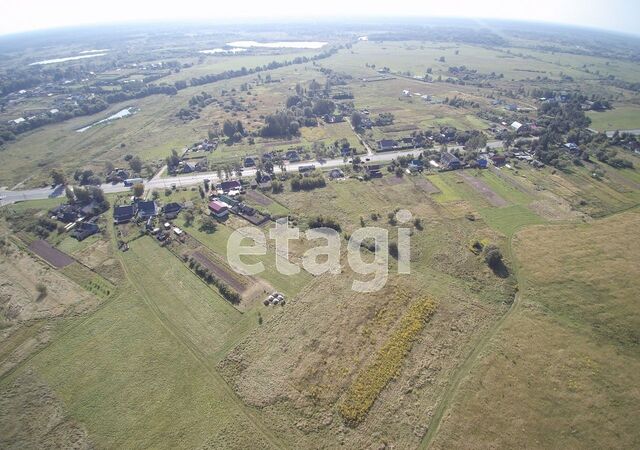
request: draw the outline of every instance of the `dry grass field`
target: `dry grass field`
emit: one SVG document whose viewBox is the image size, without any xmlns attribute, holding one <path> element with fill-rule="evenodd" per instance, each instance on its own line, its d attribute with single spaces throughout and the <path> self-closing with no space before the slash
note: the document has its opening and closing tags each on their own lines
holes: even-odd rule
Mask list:
<svg viewBox="0 0 640 450">
<path fill-rule="evenodd" d="M 433 442 L 435 448 L 465 447 L 472 448 L 519 447 L 604 447 L 633 448 L 640 443 L 635 420 L 639 413 L 638 375 L 639 371 L 637 299 L 639 274 L 636 265 L 629 263 L 629 256 L 638 254 L 638 229 L 640 214 L 636 210 L 584 225 L 564 225 L 532 227 L 517 234 L 514 240 L 514 252 L 519 265 L 518 275 L 521 282 L 519 305 L 504 323 L 463 383 Z"/>
</svg>

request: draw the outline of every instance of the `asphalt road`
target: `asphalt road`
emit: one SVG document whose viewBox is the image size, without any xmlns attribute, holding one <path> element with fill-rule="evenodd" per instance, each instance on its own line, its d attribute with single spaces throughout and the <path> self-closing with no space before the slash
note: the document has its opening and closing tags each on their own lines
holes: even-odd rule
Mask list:
<svg viewBox="0 0 640 450">
<path fill-rule="evenodd" d="M 170 187 L 174 184 L 179 187 L 196 185 L 201 183 L 206 179 L 215 182 L 219 182 L 216 172 L 201 172 L 201 173 L 168 177 L 164 178 L 157 176 L 145 182 L 145 189 L 162 189 Z M 58 197 L 65 195 L 64 188 L 42 188 L 16 191 L 6 190 L 0 190 L 0 206 L 23 201 Z M 398 157 L 412 154 L 417 155 L 423 150 L 414 148 L 413 150 L 394 151 L 361 156 L 364 162 L 381 163 L 388 162 Z M 312 164 L 319 170 L 341 167 L 345 164 L 342 157 L 321 162 L 315 161 L 310 161 L 286 164 L 287 171 L 297 171 L 299 167 Z M 104 184 L 100 186 L 106 194 L 127 191 L 131 189 L 120 183 L 118 184 Z M 242 177 L 251 177 L 255 175 L 257 169 L 247 168 L 242 171 Z M 502 147 L 502 141 L 492 141 L 487 144 L 490 148 Z M 461 145 L 448 148 L 451 150 L 462 149 Z M 279 167 L 273 167 L 276 173 L 280 172 Z"/>
</svg>

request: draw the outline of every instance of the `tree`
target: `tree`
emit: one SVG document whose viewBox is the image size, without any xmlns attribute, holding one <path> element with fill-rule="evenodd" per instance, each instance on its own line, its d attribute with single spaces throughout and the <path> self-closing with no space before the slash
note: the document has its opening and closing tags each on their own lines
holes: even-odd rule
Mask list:
<svg viewBox="0 0 640 450">
<path fill-rule="evenodd" d="M 209 234 L 213 233 L 217 230 L 217 225 L 215 221 L 209 216 L 203 216 L 201 220 L 200 229 L 200 231 L 203 231 Z"/>
<path fill-rule="evenodd" d="M 185 226 L 189 227 L 193 224 L 194 218 L 195 218 L 193 213 L 190 211 L 186 211 L 183 216 L 185 221 Z"/>
<path fill-rule="evenodd" d="M 223 125 L 223 132 L 228 138 L 232 138 L 235 132 L 236 132 L 236 128 L 233 123 L 229 120 L 225 120 L 224 124 Z"/>
<path fill-rule="evenodd" d="M 140 173 L 142 169 L 142 163 L 141 159 L 137 156 L 134 156 L 129 162 L 130 167 L 133 172 L 136 173 Z"/>
<path fill-rule="evenodd" d="M 352 125 L 355 129 L 359 129 L 362 125 L 362 115 L 358 111 L 354 111 L 351 116 L 351 123 Z"/>
<path fill-rule="evenodd" d="M 68 203 L 73 204 L 75 201 L 75 195 L 72 188 L 68 186 L 66 186 L 65 190 L 65 194 L 68 201 Z"/>
<path fill-rule="evenodd" d="M 50 175 L 52 179 L 54 185 L 66 185 L 67 182 L 64 173 L 59 169 L 52 169 L 50 173 Z"/>
<path fill-rule="evenodd" d="M 38 298 L 36 299 L 40 300 L 47 296 L 47 286 L 42 283 L 37 283 L 36 285 L 36 289 L 38 292 Z"/>
<path fill-rule="evenodd" d="M 138 183 L 133 186 L 133 193 L 135 197 L 140 197 L 143 195 L 144 191 L 144 186 L 142 183 Z"/>
</svg>

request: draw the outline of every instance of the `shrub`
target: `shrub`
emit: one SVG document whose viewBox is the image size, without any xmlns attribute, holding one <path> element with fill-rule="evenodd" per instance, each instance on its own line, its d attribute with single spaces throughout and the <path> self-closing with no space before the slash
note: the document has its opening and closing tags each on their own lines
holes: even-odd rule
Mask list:
<svg viewBox="0 0 640 450">
<path fill-rule="evenodd" d="M 371 362 L 361 371 L 348 389 L 346 396 L 337 408 L 345 421 L 354 425 L 362 421 L 380 393 L 392 378 L 398 374 L 404 360 L 410 349 L 412 344 L 436 310 L 437 302 L 429 298 L 423 298 L 413 303 L 385 344 L 378 351 Z"/>
</svg>

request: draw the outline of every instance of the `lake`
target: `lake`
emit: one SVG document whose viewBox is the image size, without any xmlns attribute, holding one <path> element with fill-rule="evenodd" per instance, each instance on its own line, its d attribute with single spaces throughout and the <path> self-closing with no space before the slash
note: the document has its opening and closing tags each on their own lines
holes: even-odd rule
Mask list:
<svg viewBox="0 0 640 450">
<path fill-rule="evenodd" d="M 134 114 L 134 107 L 128 107 L 106 118 L 79 129 L 76 130 L 76 132 L 81 133 L 97 125 L 105 123 L 125 117 Z"/>
<path fill-rule="evenodd" d="M 226 44 L 232 47 L 249 48 L 253 47 L 264 48 L 289 48 L 312 49 L 318 49 L 327 44 L 327 42 L 305 41 L 290 41 L 268 42 L 244 41 L 234 41 Z"/>
<path fill-rule="evenodd" d="M 199 53 L 208 54 L 229 54 L 229 53 L 233 54 L 242 52 L 247 51 L 247 48 L 246 48 L 234 47 L 236 48 L 225 49 L 221 48 L 217 48 L 199 51 Z"/>
<path fill-rule="evenodd" d="M 85 54 L 77 56 L 61 58 L 46 60 L 35 62 L 29 64 L 30 66 L 37 65 L 44 65 L 64 62 L 69 61 L 77 60 L 102 56 L 106 55 L 108 53 L 93 53 L 89 54 Z"/>
</svg>

